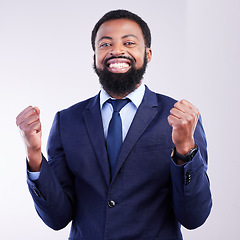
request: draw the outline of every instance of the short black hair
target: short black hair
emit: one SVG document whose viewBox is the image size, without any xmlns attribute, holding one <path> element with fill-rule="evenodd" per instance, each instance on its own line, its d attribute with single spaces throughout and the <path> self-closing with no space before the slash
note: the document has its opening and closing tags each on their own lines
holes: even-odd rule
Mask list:
<svg viewBox="0 0 240 240">
<path fill-rule="evenodd" d="M 147 24 L 142 18 L 135 14 L 129 11 L 120 9 L 118 10 L 114 10 L 107 13 L 97 22 L 92 31 L 91 40 L 93 51 L 95 51 L 95 43 L 96 35 L 101 25 L 105 22 L 110 20 L 123 19 L 127 19 L 135 21 L 140 27 L 142 31 L 145 42 L 145 45 L 150 48 L 151 46 L 151 33 L 149 28 Z"/>
</svg>

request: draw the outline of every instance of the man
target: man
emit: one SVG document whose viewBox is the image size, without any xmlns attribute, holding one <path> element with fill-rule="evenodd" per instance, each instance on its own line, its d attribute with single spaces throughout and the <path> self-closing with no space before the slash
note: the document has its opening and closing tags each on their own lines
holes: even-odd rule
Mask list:
<svg viewBox="0 0 240 240">
<path fill-rule="evenodd" d="M 117 10 L 105 14 L 95 26 L 92 32 L 92 45 L 94 52 L 94 68 L 103 87 L 98 95 L 75 105 L 56 114 L 50 134 L 48 144 L 48 163 L 41 152 L 41 124 L 39 118 L 40 110 L 36 107 L 28 107 L 19 114 L 16 121 L 20 129 L 27 149 L 28 171 L 28 185 L 35 203 L 36 210 L 45 223 L 50 227 L 57 230 L 63 228 L 72 220 L 72 227 L 69 239 L 108 240 L 119 240 L 182 239 L 180 224 L 189 229 L 196 228 L 203 224 L 209 215 L 212 204 L 208 178 L 206 174 L 207 166 L 207 153 L 205 136 L 198 110 L 186 100 L 176 101 L 168 97 L 153 92 L 143 85 L 142 80 L 146 67 L 152 56 L 150 31 L 146 23 L 139 16 L 124 10 Z M 115 104 L 125 102 L 121 109 L 116 110 Z"/>
</svg>

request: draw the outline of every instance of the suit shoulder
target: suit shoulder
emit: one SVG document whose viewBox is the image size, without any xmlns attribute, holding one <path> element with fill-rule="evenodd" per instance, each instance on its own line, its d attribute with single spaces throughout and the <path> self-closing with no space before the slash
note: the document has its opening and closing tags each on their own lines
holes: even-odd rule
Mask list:
<svg viewBox="0 0 240 240">
<path fill-rule="evenodd" d="M 178 101 L 173 98 L 169 96 L 162 94 L 154 92 L 155 96 L 156 95 L 158 106 L 161 106 L 167 109 L 169 109 L 173 108 L 174 104 Z"/>
<path fill-rule="evenodd" d="M 174 99 L 166 95 L 154 92 L 155 91 L 151 91 L 146 85 L 146 95 L 149 96 L 148 99 L 155 101 L 155 96 L 157 100 L 157 103 L 161 105 L 170 106 L 172 107 L 177 101 Z"/>
<path fill-rule="evenodd" d="M 162 94 L 156 93 L 158 104 L 159 110 L 160 110 L 162 115 L 165 115 L 165 117 L 169 116 L 170 112 L 170 111 L 174 106 L 174 105 L 176 102 L 176 100 L 168 96 Z"/>
<path fill-rule="evenodd" d="M 173 98 L 166 95 L 161 94 L 157 93 L 156 94 L 158 101 L 159 102 L 163 103 L 161 104 L 173 105 L 178 101 Z"/>
</svg>

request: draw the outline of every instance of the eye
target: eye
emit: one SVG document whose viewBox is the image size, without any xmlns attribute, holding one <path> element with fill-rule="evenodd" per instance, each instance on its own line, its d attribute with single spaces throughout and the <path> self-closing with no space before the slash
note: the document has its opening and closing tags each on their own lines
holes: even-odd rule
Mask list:
<svg viewBox="0 0 240 240">
<path fill-rule="evenodd" d="M 111 46 L 111 43 L 102 43 L 98 46 L 100 46 L 100 48 L 109 47 Z"/>
<path fill-rule="evenodd" d="M 132 41 L 127 41 L 123 44 L 128 47 L 132 47 L 136 45 L 136 43 Z"/>
</svg>

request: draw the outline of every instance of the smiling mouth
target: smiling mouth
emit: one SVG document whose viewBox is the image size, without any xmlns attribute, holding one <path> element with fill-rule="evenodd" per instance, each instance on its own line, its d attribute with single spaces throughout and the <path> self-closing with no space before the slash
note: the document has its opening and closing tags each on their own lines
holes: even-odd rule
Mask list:
<svg viewBox="0 0 240 240">
<path fill-rule="evenodd" d="M 121 58 L 117 59 L 119 58 L 115 58 L 113 59 L 109 59 L 111 60 L 107 61 L 107 67 L 110 72 L 117 73 L 124 73 L 128 71 L 131 67 L 131 62 L 127 59 Z"/>
</svg>

